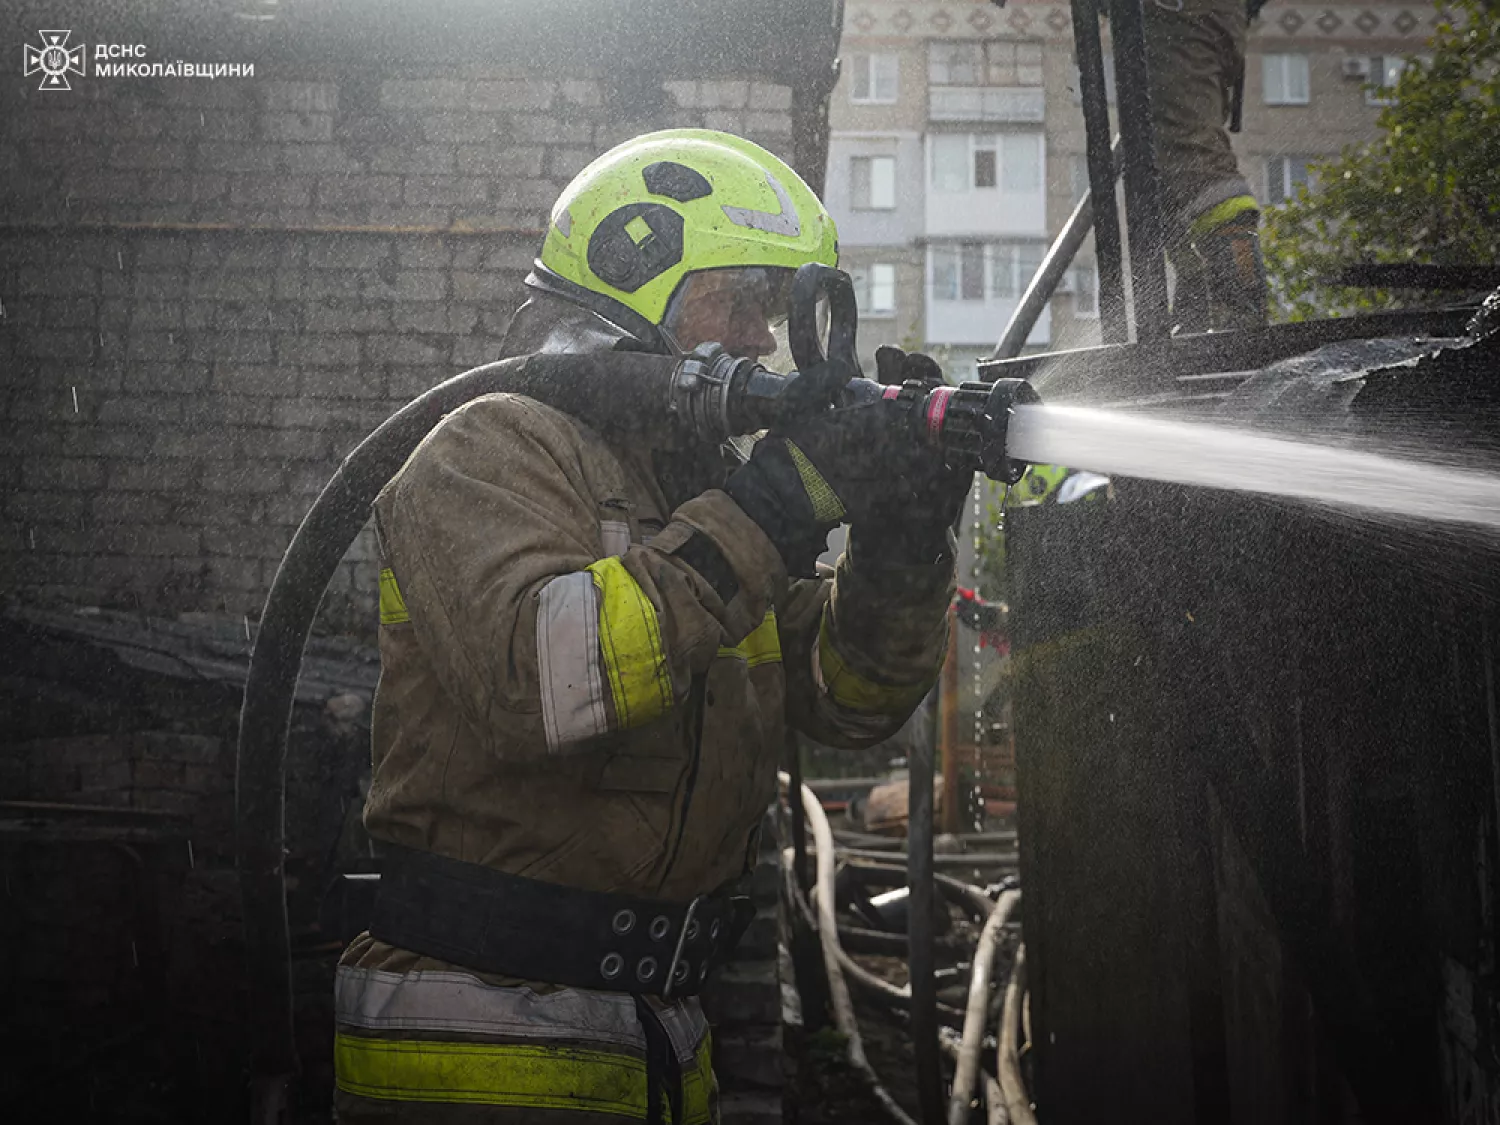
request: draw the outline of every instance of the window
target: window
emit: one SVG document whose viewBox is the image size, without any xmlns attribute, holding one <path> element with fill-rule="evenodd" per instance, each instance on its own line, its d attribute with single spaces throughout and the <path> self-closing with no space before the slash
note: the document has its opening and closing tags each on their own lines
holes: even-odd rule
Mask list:
<svg viewBox="0 0 1500 1125">
<path fill-rule="evenodd" d="M 947 193 L 1000 189 L 1009 193 L 1039 194 L 1042 189 L 1042 133 L 1023 132 L 999 134 L 971 134 L 939 133 L 931 136 L 931 186 L 934 192 Z"/>
<path fill-rule="evenodd" d="M 970 161 L 971 137 L 966 134 L 936 134 L 931 137 L 932 166 L 931 171 L 931 183 L 934 191 L 948 193 L 968 191 L 970 186 Z"/>
<path fill-rule="evenodd" d="M 996 187 L 997 181 L 997 155 L 993 138 L 983 138 L 974 145 L 973 162 L 974 171 L 973 184 L 976 189 L 982 188 L 989 189 Z"/>
<path fill-rule="evenodd" d="M 851 185 L 852 205 L 855 209 L 876 210 L 895 209 L 895 158 L 891 156 L 856 156 L 851 158 Z"/>
<path fill-rule="evenodd" d="M 998 40 L 984 43 L 974 42 L 934 42 L 929 45 L 929 84 L 937 86 L 983 86 L 1006 87 L 1043 85 L 1041 43 Z"/>
<path fill-rule="evenodd" d="M 882 104 L 894 104 L 898 99 L 899 67 L 899 57 L 895 55 L 855 53 L 850 56 L 850 98 L 853 103 Z"/>
<path fill-rule="evenodd" d="M 1007 192 L 1022 193 L 1039 193 L 1042 186 L 1042 135 L 1038 133 L 1008 133 L 1001 136 L 1001 161 L 1003 172 L 1003 187 Z"/>
<path fill-rule="evenodd" d="M 1265 105 L 1308 105 L 1310 100 L 1310 86 L 1308 56 L 1299 54 L 1264 54 L 1263 59 L 1263 96 Z"/>
<path fill-rule="evenodd" d="M 976 86 L 981 84 L 981 75 L 984 70 L 984 45 L 976 42 L 934 42 L 929 45 L 929 84 L 934 85 Z"/>
<path fill-rule="evenodd" d="M 990 298 L 1018 299 L 1024 292 L 1039 268 L 1045 249 L 1040 243 L 1000 243 L 989 246 Z"/>
<path fill-rule="evenodd" d="M 1098 281 L 1095 267 L 1091 264 L 1081 264 L 1074 267 L 1074 313 L 1076 317 L 1093 319 L 1099 317 L 1098 288 Z"/>
<path fill-rule="evenodd" d="M 891 264 L 874 264 L 866 268 L 856 268 L 851 272 L 860 316 L 890 316 L 895 314 L 895 289 L 896 283 L 895 266 Z"/>
<path fill-rule="evenodd" d="M 1376 56 L 1371 59 L 1370 85 L 1366 90 L 1366 103 L 1373 106 L 1381 106 L 1393 104 L 1394 98 L 1394 89 L 1407 64 L 1407 59 L 1397 56 Z"/>
<path fill-rule="evenodd" d="M 985 295 L 985 246 L 979 243 L 965 243 L 957 245 L 935 246 L 932 250 L 932 295 L 935 300 L 983 300 Z"/>
<path fill-rule="evenodd" d="M 1281 203 L 1295 197 L 1299 186 L 1312 183 L 1308 168 L 1309 162 L 1314 162 L 1319 158 L 1299 156 L 1282 156 L 1269 159 L 1267 163 L 1267 202 L 1273 204 Z"/>
</svg>

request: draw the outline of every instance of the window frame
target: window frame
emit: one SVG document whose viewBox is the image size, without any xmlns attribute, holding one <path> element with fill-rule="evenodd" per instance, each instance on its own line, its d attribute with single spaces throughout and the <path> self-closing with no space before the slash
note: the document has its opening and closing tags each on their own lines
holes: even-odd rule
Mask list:
<svg viewBox="0 0 1500 1125">
<path fill-rule="evenodd" d="M 896 316 L 897 277 L 895 263 L 873 262 L 853 269 L 849 270 L 854 284 L 860 318 L 889 319 Z M 874 296 L 885 285 L 876 281 L 876 271 L 889 271 L 889 286 L 890 302 L 888 306 L 880 306 L 875 303 Z"/>
<path fill-rule="evenodd" d="M 894 105 L 899 101 L 900 87 L 900 55 L 892 52 L 851 52 L 851 73 L 849 87 L 849 100 L 852 105 Z M 879 69 L 878 65 L 882 60 L 890 63 L 890 86 L 889 97 L 880 97 Z M 863 97 L 858 94 L 858 83 L 854 75 L 855 71 L 862 71 L 867 92 Z"/>
<path fill-rule="evenodd" d="M 1311 102 L 1311 75 L 1310 56 L 1303 52 L 1265 52 L 1262 56 L 1262 103 L 1267 106 L 1309 106 Z M 1300 62 L 1301 96 L 1297 97 L 1292 87 L 1292 73 L 1288 66 L 1293 59 Z M 1272 84 L 1273 63 L 1276 64 L 1276 98 L 1272 96 Z"/>
<path fill-rule="evenodd" d="M 1266 157 L 1266 203 L 1270 206 L 1279 206 L 1294 199 L 1298 185 L 1305 184 L 1312 190 L 1314 183 L 1309 165 L 1325 158 L 1317 156 L 1284 153 Z M 1290 177 L 1290 170 L 1294 164 L 1300 164 L 1303 171 L 1303 179 L 1297 182 Z M 1279 185 L 1273 185 L 1272 169 L 1280 165 Z"/>
<path fill-rule="evenodd" d="M 898 197 L 895 163 L 896 155 L 887 153 L 856 153 L 850 155 L 850 209 L 857 211 L 893 211 L 897 209 Z M 876 194 L 875 189 L 876 182 L 875 167 L 876 161 L 888 162 L 890 167 L 890 201 L 888 205 L 875 203 Z M 868 189 L 866 200 L 860 201 L 858 189 L 860 181 L 856 168 L 862 160 L 869 166 L 864 183 Z"/>
</svg>

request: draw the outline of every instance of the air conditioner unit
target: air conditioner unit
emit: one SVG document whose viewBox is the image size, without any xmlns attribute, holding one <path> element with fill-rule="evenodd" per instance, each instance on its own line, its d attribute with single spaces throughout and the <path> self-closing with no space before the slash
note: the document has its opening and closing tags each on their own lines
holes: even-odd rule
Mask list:
<svg viewBox="0 0 1500 1125">
<path fill-rule="evenodd" d="M 1371 61 L 1365 57 L 1349 57 L 1342 60 L 1342 74 L 1344 78 L 1366 80 L 1371 76 Z"/>
</svg>

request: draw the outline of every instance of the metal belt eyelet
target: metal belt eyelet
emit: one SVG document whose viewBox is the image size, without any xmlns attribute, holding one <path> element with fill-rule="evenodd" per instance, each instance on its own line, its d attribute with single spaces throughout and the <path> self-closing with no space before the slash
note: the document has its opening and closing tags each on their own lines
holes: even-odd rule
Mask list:
<svg viewBox="0 0 1500 1125">
<path fill-rule="evenodd" d="M 696 940 L 701 929 L 699 921 L 694 917 L 685 928 L 686 938 L 688 942 L 692 942 Z"/>
<path fill-rule="evenodd" d="M 685 982 L 689 975 L 690 971 L 690 967 L 687 961 L 679 961 L 674 970 L 672 976 L 672 984 L 679 985 Z"/>
<path fill-rule="evenodd" d="M 599 969 L 601 976 L 606 980 L 613 980 L 619 976 L 624 967 L 624 960 L 620 953 L 610 952 L 602 959 Z"/>
<path fill-rule="evenodd" d="M 628 909 L 621 909 L 614 916 L 612 920 L 612 927 L 615 933 L 623 936 L 629 933 L 634 927 L 636 920 L 634 912 Z"/>
<path fill-rule="evenodd" d="M 656 975 L 657 963 L 655 957 L 647 956 L 639 961 L 636 970 L 636 978 L 642 983 L 649 983 Z"/>
<path fill-rule="evenodd" d="M 659 915 L 650 923 L 649 934 L 652 940 L 661 941 L 668 935 L 671 929 L 671 921 L 666 915 Z"/>
</svg>

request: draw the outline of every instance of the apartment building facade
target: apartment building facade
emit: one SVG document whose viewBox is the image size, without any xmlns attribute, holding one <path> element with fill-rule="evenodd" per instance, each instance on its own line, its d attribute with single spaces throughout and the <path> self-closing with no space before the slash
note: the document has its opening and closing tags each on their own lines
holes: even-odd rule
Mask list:
<svg viewBox="0 0 1500 1125">
<path fill-rule="evenodd" d="M 976 360 L 990 352 L 1047 247 L 1088 185 L 1070 5 L 1049 0 L 1011 0 L 1002 7 L 988 0 L 849 0 L 844 9 L 842 72 L 831 106 L 826 199 L 839 224 L 843 265 L 855 278 L 861 308 L 860 351 L 868 358 L 882 342 L 924 348 L 942 357 L 952 379 L 970 378 Z M 1243 130 L 1233 138 L 1243 172 L 1263 205 L 1279 204 L 1307 182 L 1309 165 L 1373 136 L 1382 98 L 1368 83 L 1392 82 L 1406 58 L 1419 54 L 1439 16 L 1432 2 L 1386 5 L 1340 2 L 1310 5 L 1271 0 L 1251 29 L 1244 90 Z M 1091 238 L 1029 337 L 1028 349 L 1074 347 L 1099 342 L 1097 276 Z"/>
</svg>

